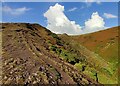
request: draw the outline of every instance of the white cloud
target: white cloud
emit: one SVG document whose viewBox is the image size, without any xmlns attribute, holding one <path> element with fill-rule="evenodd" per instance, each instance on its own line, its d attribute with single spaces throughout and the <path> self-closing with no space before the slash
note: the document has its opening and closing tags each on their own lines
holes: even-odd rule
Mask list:
<svg viewBox="0 0 120 86">
<path fill-rule="evenodd" d="M 91 18 L 86 21 L 85 24 L 84 33 L 93 32 L 100 30 L 101 30 L 105 29 L 105 25 L 104 27 L 105 23 L 103 18 L 99 16 L 98 12 L 94 12 L 91 16 Z"/>
<path fill-rule="evenodd" d="M 13 15 L 20 15 L 25 13 L 25 12 L 30 10 L 30 8 L 23 7 L 19 8 L 12 8 L 8 6 L 3 6 L 2 9 L 3 12 Z"/>
<path fill-rule="evenodd" d="M 98 4 L 101 4 L 101 1 L 99 0 L 85 0 L 85 2 L 88 8 L 89 7 L 92 5 L 93 1 L 94 2 Z"/>
<path fill-rule="evenodd" d="M 94 2 L 96 0 L 85 0 L 85 2 Z"/>
<path fill-rule="evenodd" d="M 77 9 L 78 8 L 74 7 L 68 10 L 69 12 L 77 10 Z"/>
<path fill-rule="evenodd" d="M 99 0 L 95 2 L 98 4 L 102 4 L 101 3 Z"/>
<path fill-rule="evenodd" d="M 44 13 L 44 17 L 48 18 L 47 19 L 47 23 L 48 22 L 47 28 L 51 30 L 52 32 L 60 34 L 64 33 L 71 34 L 77 34 L 81 33 L 81 26 L 75 23 L 77 22 L 73 21 L 70 21 L 64 13 L 64 6 L 61 6 L 61 5 L 57 3 L 57 4 L 54 5 L 56 6 L 49 6 L 51 7 L 47 10 L 48 11 Z"/>
<path fill-rule="evenodd" d="M 90 3 L 96 2 L 98 4 L 102 3 L 99 1 L 101 0 L 85 0 L 85 2 L 92 2 Z"/>
<path fill-rule="evenodd" d="M 117 16 L 109 13 L 104 13 L 103 16 L 108 19 L 111 18 L 117 18 Z"/>
<path fill-rule="evenodd" d="M 47 10 L 48 11 L 44 13 L 44 17 L 48 18 L 47 19 L 47 24 L 48 22 L 47 27 L 48 29 L 55 33 L 60 34 L 66 33 L 70 35 L 76 35 L 88 33 L 93 32 L 100 30 L 106 29 L 105 28 L 104 24 L 105 25 L 104 19 L 101 17 L 100 16 L 98 12 L 94 12 L 91 16 L 92 17 L 85 22 L 85 26 L 82 27 L 74 21 L 70 21 L 64 13 L 64 6 L 61 6 L 61 5 L 57 3 L 58 4 L 53 5 L 55 6 L 49 6 L 51 7 Z"/>
</svg>

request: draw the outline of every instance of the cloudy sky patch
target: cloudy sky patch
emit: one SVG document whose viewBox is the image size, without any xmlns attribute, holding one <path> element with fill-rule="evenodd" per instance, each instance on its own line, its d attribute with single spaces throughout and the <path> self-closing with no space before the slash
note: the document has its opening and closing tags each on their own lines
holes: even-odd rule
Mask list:
<svg viewBox="0 0 120 86">
<path fill-rule="evenodd" d="M 23 7 L 17 8 L 12 8 L 8 6 L 3 6 L 2 9 L 3 12 L 8 14 L 15 15 L 21 15 L 30 10 L 30 8 Z"/>
<path fill-rule="evenodd" d="M 2 19 L 3 22 L 23 22 L 28 23 L 30 22 L 37 23 L 45 27 L 55 33 L 60 33 L 58 34 L 66 33 L 72 35 L 77 35 L 94 32 L 97 31 L 106 29 L 106 27 L 113 27 L 118 26 L 118 3 L 116 2 L 105 2 L 107 3 L 101 2 L 97 2 L 99 3 L 94 2 L 94 0 L 87 0 L 87 1 L 83 3 L 79 2 L 72 2 L 72 5 L 71 2 L 66 2 L 52 3 L 40 2 L 36 3 L 30 2 L 20 2 L 22 3 L 12 2 L 5 2 L 2 6 L 3 9 L 2 14 L 3 14 Z M 86 3 L 93 3 L 89 6 L 88 8 Z M 108 10 L 109 9 L 111 10 Z"/>
<path fill-rule="evenodd" d="M 117 16 L 113 14 L 107 13 L 105 13 L 103 14 L 105 18 L 109 19 L 113 18 L 117 18 Z"/>
</svg>

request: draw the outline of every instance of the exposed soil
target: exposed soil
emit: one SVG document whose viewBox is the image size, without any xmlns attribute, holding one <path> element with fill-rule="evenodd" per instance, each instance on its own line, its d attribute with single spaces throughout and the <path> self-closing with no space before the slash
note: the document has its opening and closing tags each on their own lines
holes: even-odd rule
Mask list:
<svg viewBox="0 0 120 86">
<path fill-rule="evenodd" d="M 93 84 L 100 84 L 87 76 L 76 69 L 75 70 L 74 66 L 66 62 L 59 57 L 60 56 L 49 50 L 50 45 L 53 44 L 55 45 L 56 44 L 56 40 L 47 33 L 50 31 L 48 31 L 43 27 L 37 24 L 11 23 L 6 23 L 2 24 L 2 84 L 10 84 L 8 85 L 17 84 L 27 85 L 30 84 L 53 84 L 57 85 L 64 84 L 74 84 L 78 85 Z M 49 44 L 48 41 L 49 39 L 51 42 L 51 44 Z"/>
</svg>

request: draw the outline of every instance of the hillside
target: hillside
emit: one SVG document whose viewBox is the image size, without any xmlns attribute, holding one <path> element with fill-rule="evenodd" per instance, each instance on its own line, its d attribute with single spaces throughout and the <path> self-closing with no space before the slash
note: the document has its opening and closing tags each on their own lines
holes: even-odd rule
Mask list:
<svg viewBox="0 0 120 86">
<path fill-rule="evenodd" d="M 20 23 L 3 23 L 2 26 L 2 31 L 0 31 L 0 35 L 2 36 L 2 69 L 2 83 L 5 84 L 25 84 L 23 85 L 32 84 L 75 84 L 79 85 L 90 84 L 116 84 L 119 82 L 117 81 L 118 75 L 118 66 L 117 61 L 118 55 L 117 57 L 118 52 L 117 48 L 118 44 L 118 36 L 117 31 L 118 31 L 117 27 L 89 34 L 74 36 L 70 36 L 66 34 L 60 35 L 55 34 L 43 27 L 38 24 Z"/>
<path fill-rule="evenodd" d="M 82 72 L 83 70 L 84 72 L 84 66 L 83 68 L 82 66 L 82 71 L 79 71 L 74 65 L 80 62 L 84 62 L 88 63 L 85 60 L 86 56 L 81 53 L 76 49 L 69 44 L 66 44 L 66 42 L 60 38 L 55 34 L 43 27 L 37 24 L 21 23 L 3 23 L 2 26 L 2 31 L 0 31 L 0 33 L 2 37 L 2 58 L 1 56 L 2 64 L 2 80 L 2 84 L 7 84 L 11 85 L 16 84 L 21 84 L 25 85 L 32 84 L 75 84 L 79 85 L 90 84 L 99 84 L 99 81 L 95 79 L 97 79 L 97 75 L 95 76 L 96 78 L 94 79 Z"/>
<path fill-rule="evenodd" d="M 114 76 L 118 77 L 117 76 L 118 71 L 117 67 L 118 69 L 118 36 L 119 38 L 118 32 L 118 28 L 120 27 L 115 27 L 111 28 L 104 30 L 89 34 L 88 34 L 77 36 L 72 37 L 72 39 L 73 39 L 79 43 L 84 46 L 91 51 L 92 51 L 102 57 L 103 59 L 111 64 L 112 64 L 113 70 L 114 68 L 114 74 L 113 72 Z"/>
<path fill-rule="evenodd" d="M 113 27 L 115 28 L 110 28 L 105 30 L 92 33 L 81 35 L 74 36 L 70 36 L 66 34 L 60 35 L 59 36 L 62 40 L 66 41 L 66 43 L 70 44 L 73 48 L 77 50 L 81 53 L 87 57 L 86 60 L 86 62 L 80 62 L 74 65 L 76 67 L 80 70 L 81 68 L 81 66 L 85 65 L 87 66 L 85 71 L 83 72 L 94 79 L 95 78 L 94 76 L 96 72 L 98 74 L 99 82 L 106 84 L 112 84 L 117 83 L 118 73 L 118 27 Z M 88 64 L 85 64 L 86 63 Z"/>
<path fill-rule="evenodd" d="M 98 54 L 106 60 L 110 62 L 116 61 L 114 62 L 118 61 L 118 54 L 115 53 L 118 52 L 118 27 L 112 27 L 114 28 L 110 28 L 106 30 L 100 31 L 94 33 L 88 34 L 77 36 L 72 37 L 72 39 L 73 39 L 78 42 L 82 45 L 89 49 L 90 50 Z"/>
</svg>

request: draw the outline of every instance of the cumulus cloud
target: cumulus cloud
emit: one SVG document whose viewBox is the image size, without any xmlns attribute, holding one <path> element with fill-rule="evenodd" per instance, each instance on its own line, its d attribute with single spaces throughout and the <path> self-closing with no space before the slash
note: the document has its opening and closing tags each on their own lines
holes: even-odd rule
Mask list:
<svg viewBox="0 0 120 86">
<path fill-rule="evenodd" d="M 25 13 L 25 12 L 30 10 L 30 8 L 23 7 L 19 8 L 12 8 L 8 6 L 3 6 L 2 9 L 3 12 L 13 15 L 20 15 Z"/>
<path fill-rule="evenodd" d="M 75 23 L 77 22 L 73 21 L 70 21 L 64 13 L 64 6 L 59 5 L 61 4 L 56 3 L 55 6 L 49 6 L 51 7 L 47 10 L 48 11 L 44 13 L 44 17 L 48 18 L 47 19 L 47 24 L 48 22 L 47 28 L 51 30 L 53 32 L 59 34 L 65 33 L 73 35 L 71 34 L 77 34 L 81 33 L 81 28 L 83 28 L 79 25 Z"/>
<path fill-rule="evenodd" d="M 91 16 L 91 18 L 86 21 L 85 24 L 84 33 L 93 32 L 100 30 L 101 30 L 105 29 L 105 25 L 104 27 L 105 23 L 103 18 L 99 16 L 98 12 L 94 12 Z"/>
<path fill-rule="evenodd" d="M 68 10 L 69 12 L 77 10 L 77 9 L 78 8 L 74 7 Z"/>
<path fill-rule="evenodd" d="M 109 13 L 104 13 L 103 16 L 108 19 L 113 18 L 117 18 L 117 16 Z"/>
<path fill-rule="evenodd" d="M 49 6 L 51 7 L 47 10 L 48 11 L 44 13 L 44 17 L 48 18 L 47 19 L 47 24 L 48 22 L 47 27 L 48 29 L 55 33 L 60 34 L 66 33 L 70 35 L 75 35 L 88 33 L 93 32 L 100 30 L 106 29 L 105 28 L 104 24 L 105 25 L 104 19 L 100 16 L 98 12 L 94 12 L 91 16 L 92 17 L 85 22 L 85 26 L 82 27 L 74 21 L 70 21 L 64 13 L 64 6 L 61 6 L 61 5 L 57 3 L 58 4 L 53 5 L 55 6 Z"/>
</svg>

